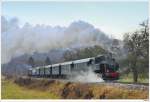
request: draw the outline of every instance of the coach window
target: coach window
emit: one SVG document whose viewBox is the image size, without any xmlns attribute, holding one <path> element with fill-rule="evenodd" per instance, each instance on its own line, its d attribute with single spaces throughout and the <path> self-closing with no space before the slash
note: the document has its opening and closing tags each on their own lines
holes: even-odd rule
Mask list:
<svg viewBox="0 0 150 102">
<path fill-rule="evenodd" d="M 38 70 L 39 72 L 39 76 L 40 74 L 40 68 Z"/>
<path fill-rule="evenodd" d="M 50 76 L 52 73 L 52 65 L 50 68 Z"/>
<path fill-rule="evenodd" d="M 61 75 L 61 65 L 59 65 L 59 75 Z"/>
<path fill-rule="evenodd" d="M 45 74 L 46 70 L 45 72 L 46 68 L 44 67 L 43 66 L 44 74 L 45 76 Z"/>
</svg>

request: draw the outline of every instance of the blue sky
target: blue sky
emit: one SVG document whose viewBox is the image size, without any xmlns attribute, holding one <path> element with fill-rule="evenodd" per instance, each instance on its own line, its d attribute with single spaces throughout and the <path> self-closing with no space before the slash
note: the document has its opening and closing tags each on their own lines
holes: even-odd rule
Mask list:
<svg viewBox="0 0 150 102">
<path fill-rule="evenodd" d="M 117 38 L 122 39 L 122 38 L 123 33 L 130 31 L 132 31 L 136 29 L 139 23 L 148 18 L 148 2 L 3 2 L 2 5 L 2 15 L 6 16 L 8 19 L 12 17 L 16 17 L 20 20 L 20 24 L 25 24 L 23 23 L 28 22 L 34 25 L 37 24 L 44 24 L 54 26 L 60 25 L 61 26 L 68 26 L 71 22 L 75 21 L 82 20 L 91 24 L 105 32 L 110 36 L 112 35 L 113 36 Z"/>
</svg>

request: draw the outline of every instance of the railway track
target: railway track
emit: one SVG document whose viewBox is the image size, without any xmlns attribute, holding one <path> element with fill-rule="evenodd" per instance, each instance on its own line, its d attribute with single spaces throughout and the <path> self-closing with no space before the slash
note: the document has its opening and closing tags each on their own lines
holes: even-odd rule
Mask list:
<svg viewBox="0 0 150 102">
<path fill-rule="evenodd" d="M 112 82 L 115 83 L 126 84 L 130 85 L 131 84 L 136 85 L 140 85 L 149 86 L 149 83 L 137 83 L 127 82 L 123 82 L 115 81 L 117 82 Z"/>
<path fill-rule="evenodd" d="M 118 88 L 124 88 L 132 90 L 149 90 L 149 83 L 137 83 L 125 82 L 111 81 L 104 81 L 106 82 L 102 82 L 98 83 L 100 82 L 93 83 L 89 83 L 92 84 L 101 85 L 105 85 L 112 86 Z"/>
</svg>

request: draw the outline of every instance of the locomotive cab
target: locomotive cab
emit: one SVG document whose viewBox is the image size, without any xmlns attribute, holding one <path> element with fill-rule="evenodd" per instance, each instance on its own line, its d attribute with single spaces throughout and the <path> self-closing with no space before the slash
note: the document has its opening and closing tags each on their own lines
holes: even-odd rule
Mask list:
<svg viewBox="0 0 150 102">
<path fill-rule="evenodd" d="M 99 56 L 95 58 L 95 63 L 97 66 L 95 67 L 98 67 L 97 70 L 96 70 L 93 72 L 97 73 L 101 74 L 103 79 L 106 80 L 117 80 L 119 77 L 119 73 L 116 71 L 119 69 L 119 65 L 115 60 L 115 59 L 109 56 Z"/>
<path fill-rule="evenodd" d="M 116 67 L 110 67 L 112 66 L 107 63 L 103 63 L 101 64 L 100 65 L 100 69 L 102 76 L 103 79 L 106 80 L 117 80 L 119 78 L 119 74 L 116 69 Z M 114 65 L 113 64 L 113 66 L 114 66 Z"/>
</svg>

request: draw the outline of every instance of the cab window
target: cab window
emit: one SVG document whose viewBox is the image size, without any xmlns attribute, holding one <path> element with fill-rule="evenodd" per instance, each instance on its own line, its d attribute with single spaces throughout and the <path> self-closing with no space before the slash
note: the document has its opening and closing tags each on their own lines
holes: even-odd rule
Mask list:
<svg viewBox="0 0 150 102">
<path fill-rule="evenodd" d="M 100 64 L 100 69 L 102 73 L 104 73 L 109 69 L 109 65 L 107 64 Z"/>
</svg>

